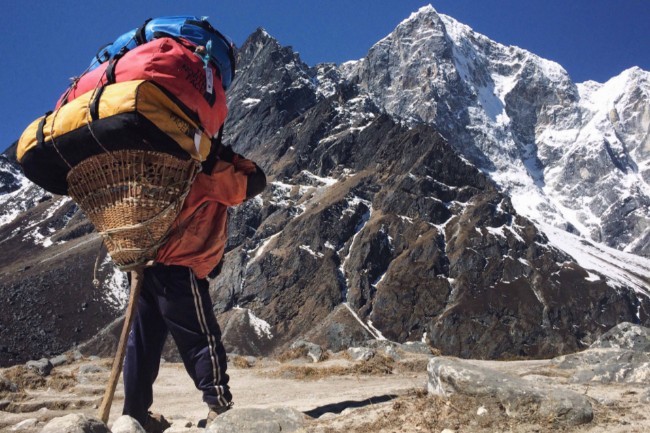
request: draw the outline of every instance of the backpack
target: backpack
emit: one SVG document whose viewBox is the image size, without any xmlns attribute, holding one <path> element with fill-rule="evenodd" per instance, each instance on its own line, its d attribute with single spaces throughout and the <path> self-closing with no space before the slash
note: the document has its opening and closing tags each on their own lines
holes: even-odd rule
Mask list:
<svg viewBox="0 0 650 433">
<path fill-rule="evenodd" d="M 234 46 L 231 40 L 212 27 L 206 17 L 182 16 L 173 16 L 169 17 L 162 17 L 146 20 L 142 26 L 120 36 L 113 42 L 101 48 L 89 66 L 89 71 L 113 58 L 121 52 L 123 53 L 156 38 L 165 37 L 183 38 L 198 46 L 204 46 L 206 50 L 205 60 L 214 63 L 220 72 L 222 86 L 226 91 L 234 78 L 235 68 Z"/>
<path fill-rule="evenodd" d="M 104 86 L 78 97 L 54 112 L 33 121 L 22 134 L 18 142 L 17 157 L 27 178 L 51 193 L 64 195 L 68 193 L 67 175 L 71 168 L 88 157 L 109 151 L 128 149 L 150 150 L 167 153 L 185 159 L 206 160 L 212 146 L 212 141 L 201 129 L 198 119 L 178 105 L 155 83 L 143 79 Z"/>
<path fill-rule="evenodd" d="M 168 96 L 198 115 L 200 123 L 211 138 L 217 134 L 227 115 L 227 110 L 225 93 L 221 84 L 218 71 L 214 65 L 205 66 L 202 59 L 194 53 L 195 46 L 186 41 L 169 38 L 160 38 L 136 47 L 122 55 L 118 55 L 78 78 L 60 98 L 56 105 L 55 109 L 96 88 L 115 83 L 136 80 L 149 80 L 159 85 L 168 92 Z"/>
</svg>

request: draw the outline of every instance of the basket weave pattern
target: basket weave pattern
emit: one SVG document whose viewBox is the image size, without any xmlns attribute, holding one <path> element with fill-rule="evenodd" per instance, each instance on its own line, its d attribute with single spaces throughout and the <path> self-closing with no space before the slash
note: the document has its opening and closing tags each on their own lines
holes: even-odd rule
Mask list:
<svg viewBox="0 0 650 433">
<path fill-rule="evenodd" d="M 71 169 L 67 177 L 69 193 L 103 237 L 108 251 L 120 269 L 127 270 L 141 266 L 154 258 L 159 247 L 163 244 L 170 229 L 181 208 L 193 180 L 200 169 L 200 163 L 194 160 L 184 160 L 164 153 L 138 150 L 125 150 L 104 153 L 88 158 Z"/>
</svg>

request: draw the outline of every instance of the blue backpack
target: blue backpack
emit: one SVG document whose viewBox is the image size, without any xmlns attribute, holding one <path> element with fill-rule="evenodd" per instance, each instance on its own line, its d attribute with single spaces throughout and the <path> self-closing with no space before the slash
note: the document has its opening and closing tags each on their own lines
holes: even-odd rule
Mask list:
<svg viewBox="0 0 650 433">
<path fill-rule="evenodd" d="M 174 16 L 172 17 L 161 17 L 147 20 L 142 26 L 120 36 L 113 42 L 101 48 L 90 64 L 89 70 L 95 69 L 100 64 L 122 55 L 127 51 L 154 39 L 162 37 L 183 38 L 196 45 L 204 46 L 206 50 L 204 61 L 211 61 L 220 72 L 223 89 L 227 89 L 230 85 L 234 76 L 235 68 L 234 46 L 231 40 L 212 27 L 205 17 L 200 18 L 192 16 Z"/>
</svg>

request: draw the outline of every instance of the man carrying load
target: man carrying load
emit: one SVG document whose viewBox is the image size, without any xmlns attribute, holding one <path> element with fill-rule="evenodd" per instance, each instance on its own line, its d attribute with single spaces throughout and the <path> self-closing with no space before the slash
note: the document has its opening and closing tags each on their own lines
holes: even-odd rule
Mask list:
<svg viewBox="0 0 650 433">
<path fill-rule="evenodd" d="M 61 96 L 53 111 L 32 122 L 19 139 L 17 156 L 27 178 L 52 193 L 70 195 L 86 213 L 101 234 L 114 262 L 124 270 L 132 270 L 134 284 L 113 370 L 99 415 L 106 423 L 119 373 L 130 321 L 134 320 L 128 339 L 123 371 L 125 394 L 123 413 L 136 419 L 149 433 L 160 432 L 168 425 L 148 413 L 153 401 L 152 386 L 157 376 L 163 346 L 168 332 L 174 338 L 186 369 L 209 407 L 207 423 L 233 406 L 226 371 L 226 355 L 209 294 L 208 274 L 218 273 L 227 240 L 228 209 L 260 193 L 267 183 L 263 172 L 253 163 L 223 146 L 221 140 L 227 110 L 225 93 L 232 81 L 235 68 L 234 45 L 203 18 L 182 16 L 148 19 L 143 26 L 121 36 L 98 53 L 87 70 Z"/>
</svg>

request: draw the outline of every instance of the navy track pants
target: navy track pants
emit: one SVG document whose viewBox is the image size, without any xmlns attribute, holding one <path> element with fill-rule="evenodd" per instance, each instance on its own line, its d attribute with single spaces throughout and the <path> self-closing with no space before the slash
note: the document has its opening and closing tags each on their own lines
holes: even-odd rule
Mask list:
<svg viewBox="0 0 650 433">
<path fill-rule="evenodd" d="M 221 332 L 213 311 L 209 291 L 209 282 L 205 279 L 197 279 L 190 268 L 182 266 L 168 266 L 157 264 L 144 270 L 143 284 L 135 318 L 129 335 L 123 371 L 125 397 L 123 414 L 133 417 L 143 425 L 146 421 L 149 407 L 153 404 L 153 384 L 158 374 L 162 350 L 168 331 L 172 336 L 180 353 L 185 367 L 198 389 L 203 392 L 203 399 L 208 405 L 227 406 L 232 399 L 228 384 L 229 377 L 226 373 L 226 353 L 221 341 Z"/>
</svg>

